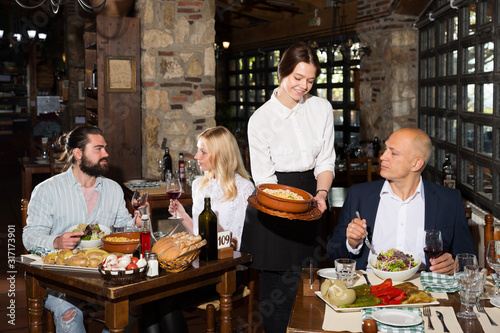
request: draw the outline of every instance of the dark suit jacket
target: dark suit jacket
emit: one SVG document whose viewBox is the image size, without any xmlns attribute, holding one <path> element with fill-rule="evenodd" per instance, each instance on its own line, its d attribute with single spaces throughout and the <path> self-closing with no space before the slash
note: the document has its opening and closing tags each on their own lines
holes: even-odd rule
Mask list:
<svg viewBox="0 0 500 333">
<path fill-rule="evenodd" d="M 423 180 L 423 187 L 425 198 L 425 229 L 436 229 L 441 230 L 444 244 L 443 248 L 445 252 L 451 253 L 454 257 L 459 253 L 475 253 L 475 249 L 466 218 L 460 191 L 452 189 Z M 356 269 L 365 269 L 370 251 L 364 244 L 358 255 L 354 255 L 347 250 L 346 243 L 346 227 L 355 216 L 355 211 L 359 211 L 361 217 L 365 219 L 370 241 L 373 234 L 374 226 L 380 198 L 380 193 L 385 180 L 384 179 L 352 186 L 348 194 L 340 213 L 338 223 L 327 245 L 328 256 L 332 264 L 336 258 L 352 258 L 357 261 Z"/>
</svg>

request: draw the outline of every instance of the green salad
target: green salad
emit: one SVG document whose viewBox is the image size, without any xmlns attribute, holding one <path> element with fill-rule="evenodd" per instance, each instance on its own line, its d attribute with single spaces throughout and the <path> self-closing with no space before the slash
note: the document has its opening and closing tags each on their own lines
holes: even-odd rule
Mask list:
<svg viewBox="0 0 500 333">
<path fill-rule="evenodd" d="M 394 272 L 407 270 L 417 266 L 418 265 L 415 261 L 412 255 L 405 254 L 404 252 L 395 249 L 391 249 L 380 253 L 377 257 L 375 268 L 383 271 L 387 271 Z"/>
</svg>

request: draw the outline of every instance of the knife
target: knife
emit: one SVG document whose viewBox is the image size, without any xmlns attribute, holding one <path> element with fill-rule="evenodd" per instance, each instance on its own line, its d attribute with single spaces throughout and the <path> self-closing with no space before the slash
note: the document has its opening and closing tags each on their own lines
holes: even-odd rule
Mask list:
<svg viewBox="0 0 500 333">
<path fill-rule="evenodd" d="M 446 326 L 443 318 L 443 314 L 441 312 L 437 311 L 436 312 L 438 318 L 441 322 L 443 326 L 443 331 L 446 333 L 446 332 L 450 332 Z"/>
</svg>

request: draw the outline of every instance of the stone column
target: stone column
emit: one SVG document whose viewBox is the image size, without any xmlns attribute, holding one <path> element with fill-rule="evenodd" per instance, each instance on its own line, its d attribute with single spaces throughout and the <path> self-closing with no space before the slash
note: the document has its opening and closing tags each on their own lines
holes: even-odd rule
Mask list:
<svg viewBox="0 0 500 333">
<path fill-rule="evenodd" d="M 137 0 L 135 5 L 136 15 L 141 19 L 142 103 L 143 122 L 142 126 L 143 144 L 143 177 L 159 178 L 155 160 L 164 156 L 161 145 L 165 138 L 176 167 L 179 152 L 194 154 L 196 150 L 196 136 L 205 128 L 215 126 L 215 56 L 213 46 L 215 39 L 215 0 L 195 1 L 170 0 L 166 1 L 150 0 Z"/>
</svg>

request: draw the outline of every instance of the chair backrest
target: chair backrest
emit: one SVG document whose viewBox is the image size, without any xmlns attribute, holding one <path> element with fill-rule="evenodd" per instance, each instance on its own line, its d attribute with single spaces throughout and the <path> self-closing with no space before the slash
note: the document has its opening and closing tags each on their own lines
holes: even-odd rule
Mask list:
<svg viewBox="0 0 500 333">
<path fill-rule="evenodd" d="M 51 177 L 55 175 L 56 174 L 61 173 L 64 167 L 64 164 L 55 162 L 60 158 L 61 152 L 58 151 L 52 147 L 49 147 L 49 153 L 50 173 Z"/>
<path fill-rule="evenodd" d="M 377 175 L 380 170 L 380 158 L 372 157 L 366 157 L 350 158 L 348 154 L 346 157 L 346 163 L 347 185 L 349 187 L 356 183 L 363 182 L 371 182 L 373 178 L 373 175 Z"/>
<path fill-rule="evenodd" d="M 493 273 L 494 271 L 487 263 L 486 257 L 487 251 L 488 242 L 491 240 L 499 240 L 500 242 L 500 231 L 495 231 L 495 229 L 493 223 L 494 219 L 492 215 L 490 214 L 486 214 L 485 217 L 484 238 L 484 245 L 485 263 L 485 267 L 488 268 L 488 273 Z"/>
<path fill-rule="evenodd" d="M 26 226 L 27 222 L 28 212 L 28 208 L 29 200 L 27 199 L 21 199 L 21 219 L 23 229 Z M 26 249 L 25 248 L 25 253 L 28 253 Z"/>
</svg>

